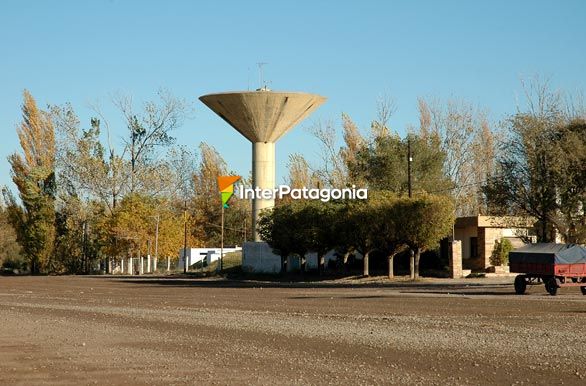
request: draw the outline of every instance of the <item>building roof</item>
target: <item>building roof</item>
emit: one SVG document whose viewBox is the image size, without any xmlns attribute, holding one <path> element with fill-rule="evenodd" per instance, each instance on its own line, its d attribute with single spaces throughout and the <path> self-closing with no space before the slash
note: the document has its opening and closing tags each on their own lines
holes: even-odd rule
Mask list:
<svg viewBox="0 0 586 386">
<path fill-rule="evenodd" d="M 464 228 L 473 226 L 480 228 L 532 228 L 535 221 L 532 217 L 511 216 L 486 216 L 478 215 L 480 216 L 458 217 L 455 222 L 455 228 Z"/>
</svg>

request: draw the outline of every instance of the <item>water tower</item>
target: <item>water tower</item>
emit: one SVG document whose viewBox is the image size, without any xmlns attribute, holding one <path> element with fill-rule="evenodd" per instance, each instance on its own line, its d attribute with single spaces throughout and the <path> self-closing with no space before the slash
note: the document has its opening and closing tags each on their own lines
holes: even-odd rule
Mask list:
<svg viewBox="0 0 586 386">
<path fill-rule="evenodd" d="M 320 106 L 327 99 L 319 95 L 296 92 L 272 92 L 265 87 L 255 91 L 218 93 L 201 96 L 200 100 L 243 136 L 252 142 L 252 188 L 271 189 L 275 187 L 275 142 L 297 124 Z M 256 198 L 252 204 L 252 225 L 254 240 L 261 241 L 256 228 L 256 223 L 261 210 L 274 207 L 274 199 L 266 199 Z"/>
</svg>

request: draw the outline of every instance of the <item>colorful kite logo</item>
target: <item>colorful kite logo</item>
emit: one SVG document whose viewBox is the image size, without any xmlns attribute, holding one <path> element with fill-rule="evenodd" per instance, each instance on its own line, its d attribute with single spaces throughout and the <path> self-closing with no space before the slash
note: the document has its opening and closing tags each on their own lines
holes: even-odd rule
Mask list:
<svg viewBox="0 0 586 386">
<path fill-rule="evenodd" d="M 225 209 L 229 207 L 227 203 L 234 193 L 234 184 L 242 178 L 239 176 L 218 176 L 217 179 L 219 189 L 221 196 L 222 204 Z"/>
</svg>

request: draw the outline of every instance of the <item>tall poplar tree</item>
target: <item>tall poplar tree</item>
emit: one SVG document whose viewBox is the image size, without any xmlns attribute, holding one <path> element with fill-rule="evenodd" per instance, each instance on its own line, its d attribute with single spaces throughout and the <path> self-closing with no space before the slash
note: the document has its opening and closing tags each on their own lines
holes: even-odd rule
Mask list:
<svg viewBox="0 0 586 386">
<path fill-rule="evenodd" d="M 25 89 L 22 110 L 22 121 L 17 131 L 23 154 L 14 153 L 8 157 L 13 181 L 17 187 L 23 207 L 19 214 L 11 216 L 14 227 L 19 230 L 18 239 L 23 248 L 23 252 L 30 265 L 31 273 L 37 273 L 50 269 L 54 245 L 55 233 L 55 196 L 56 186 L 54 165 L 55 161 L 55 141 L 53 124 L 49 114 L 39 109 L 31 94 Z"/>
</svg>

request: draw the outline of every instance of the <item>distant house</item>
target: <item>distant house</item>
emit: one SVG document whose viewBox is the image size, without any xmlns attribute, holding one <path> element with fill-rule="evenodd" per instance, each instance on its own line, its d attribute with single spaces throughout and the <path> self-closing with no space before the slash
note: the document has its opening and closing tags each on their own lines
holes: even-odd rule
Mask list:
<svg viewBox="0 0 586 386">
<path fill-rule="evenodd" d="M 495 242 L 505 238 L 509 240 L 514 248 L 520 247 L 530 240 L 532 240 L 532 230 L 534 222 L 531 218 L 506 216 L 499 217 L 491 216 L 473 216 L 471 217 L 460 217 L 456 219 L 454 227 L 454 240 L 460 240 L 462 252 L 462 267 L 465 269 L 482 270 L 492 265 L 490 259 L 492 253 L 495 247 Z"/>
</svg>

